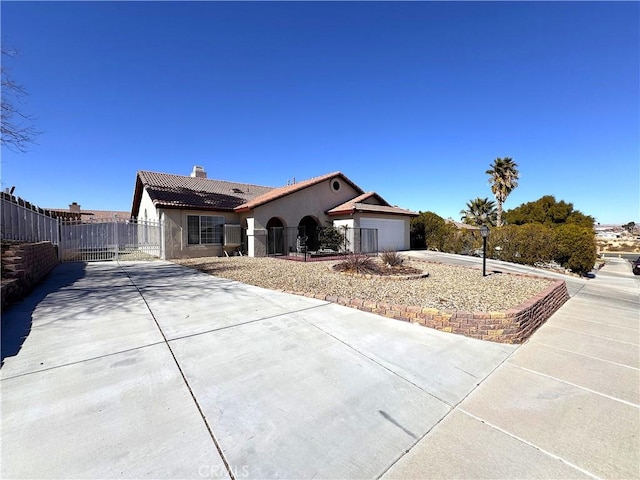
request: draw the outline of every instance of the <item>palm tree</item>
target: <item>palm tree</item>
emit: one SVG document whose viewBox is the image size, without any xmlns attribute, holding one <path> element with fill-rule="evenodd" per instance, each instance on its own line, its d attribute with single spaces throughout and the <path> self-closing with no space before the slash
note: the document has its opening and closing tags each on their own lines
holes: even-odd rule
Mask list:
<svg viewBox="0 0 640 480">
<path fill-rule="evenodd" d="M 503 204 L 510 193 L 514 189 L 518 186 L 519 173 L 517 167 L 518 165 L 509 157 L 497 158 L 486 172 L 490 177 L 489 182 L 492 191 L 496 199 L 497 205 L 497 227 L 502 226 L 503 222 L 502 223 Z"/>
<path fill-rule="evenodd" d="M 494 226 L 496 223 L 496 209 L 495 202 L 490 200 L 487 198 L 481 198 L 477 198 L 469 201 L 466 205 L 466 210 L 461 210 L 460 212 L 462 221 L 467 224 L 478 226 L 486 225 L 489 226 Z"/>
</svg>

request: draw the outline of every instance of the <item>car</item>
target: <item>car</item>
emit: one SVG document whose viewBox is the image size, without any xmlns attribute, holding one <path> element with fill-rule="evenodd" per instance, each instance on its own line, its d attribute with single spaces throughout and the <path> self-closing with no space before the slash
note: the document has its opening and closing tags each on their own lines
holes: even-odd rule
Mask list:
<svg viewBox="0 0 640 480">
<path fill-rule="evenodd" d="M 632 263 L 632 269 L 634 274 L 636 275 L 640 275 L 640 257 L 639 257 L 634 261 Z"/>
</svg>

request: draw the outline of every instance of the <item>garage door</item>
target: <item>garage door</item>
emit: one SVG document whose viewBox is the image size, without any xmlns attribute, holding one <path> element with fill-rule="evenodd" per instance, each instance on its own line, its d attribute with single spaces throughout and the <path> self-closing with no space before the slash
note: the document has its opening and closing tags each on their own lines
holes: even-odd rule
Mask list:
<svg viewBox="0 0 640 480">
<path fill-rule="evenodd" d="M 409 247 L 405 243 L 405 224 L 404 220 L 373 218 L 362 218 L 360 221 L 361 228 L 374 228 L 378 230 L 378 247 L 379 251 L 390 250 L 404 250 Z"/>
</svg>

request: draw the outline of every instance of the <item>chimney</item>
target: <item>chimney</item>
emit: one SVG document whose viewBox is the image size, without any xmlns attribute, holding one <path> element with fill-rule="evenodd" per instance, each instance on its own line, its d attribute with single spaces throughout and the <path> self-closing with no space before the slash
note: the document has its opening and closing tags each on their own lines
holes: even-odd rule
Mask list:
<svg viewBox="0 0 640 480">
<path fill-rule="evenodd" d="M 207 174 L 202 166 L 194 166 L 192 171 L 190 175 L 192 177 L 203 178 L 207 178 Z"/>
<path fill-rule="evenodd" d="M 73 202 L 73 203 L 69 205 L 69 208 L 70 212 L 75 213 L 80 213 L 81 209 L 81 207 L 77 202 Z"/>
</svg>

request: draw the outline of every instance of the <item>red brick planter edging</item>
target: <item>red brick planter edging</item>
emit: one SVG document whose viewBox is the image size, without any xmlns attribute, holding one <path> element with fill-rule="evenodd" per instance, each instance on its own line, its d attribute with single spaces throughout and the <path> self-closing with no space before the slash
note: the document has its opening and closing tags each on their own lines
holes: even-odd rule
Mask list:
<svg viewBox="0 0 640 480">
<path fill-rule="evenodd" d="M 426 308 L 373 302 L 364 300 L 301 292 L 286 292 L 327 301 L 392 318 L 422 325 L 442 331 L 465 335 L 473 338 L 501 343 L 516 344 L 522 343 L 570 298 L 565 281 L 559 280 L 554 282 L 543 291 L 514 308 L 498 312 L 472 312 L 439 310 L 435 308 Z"/>
</svg>

